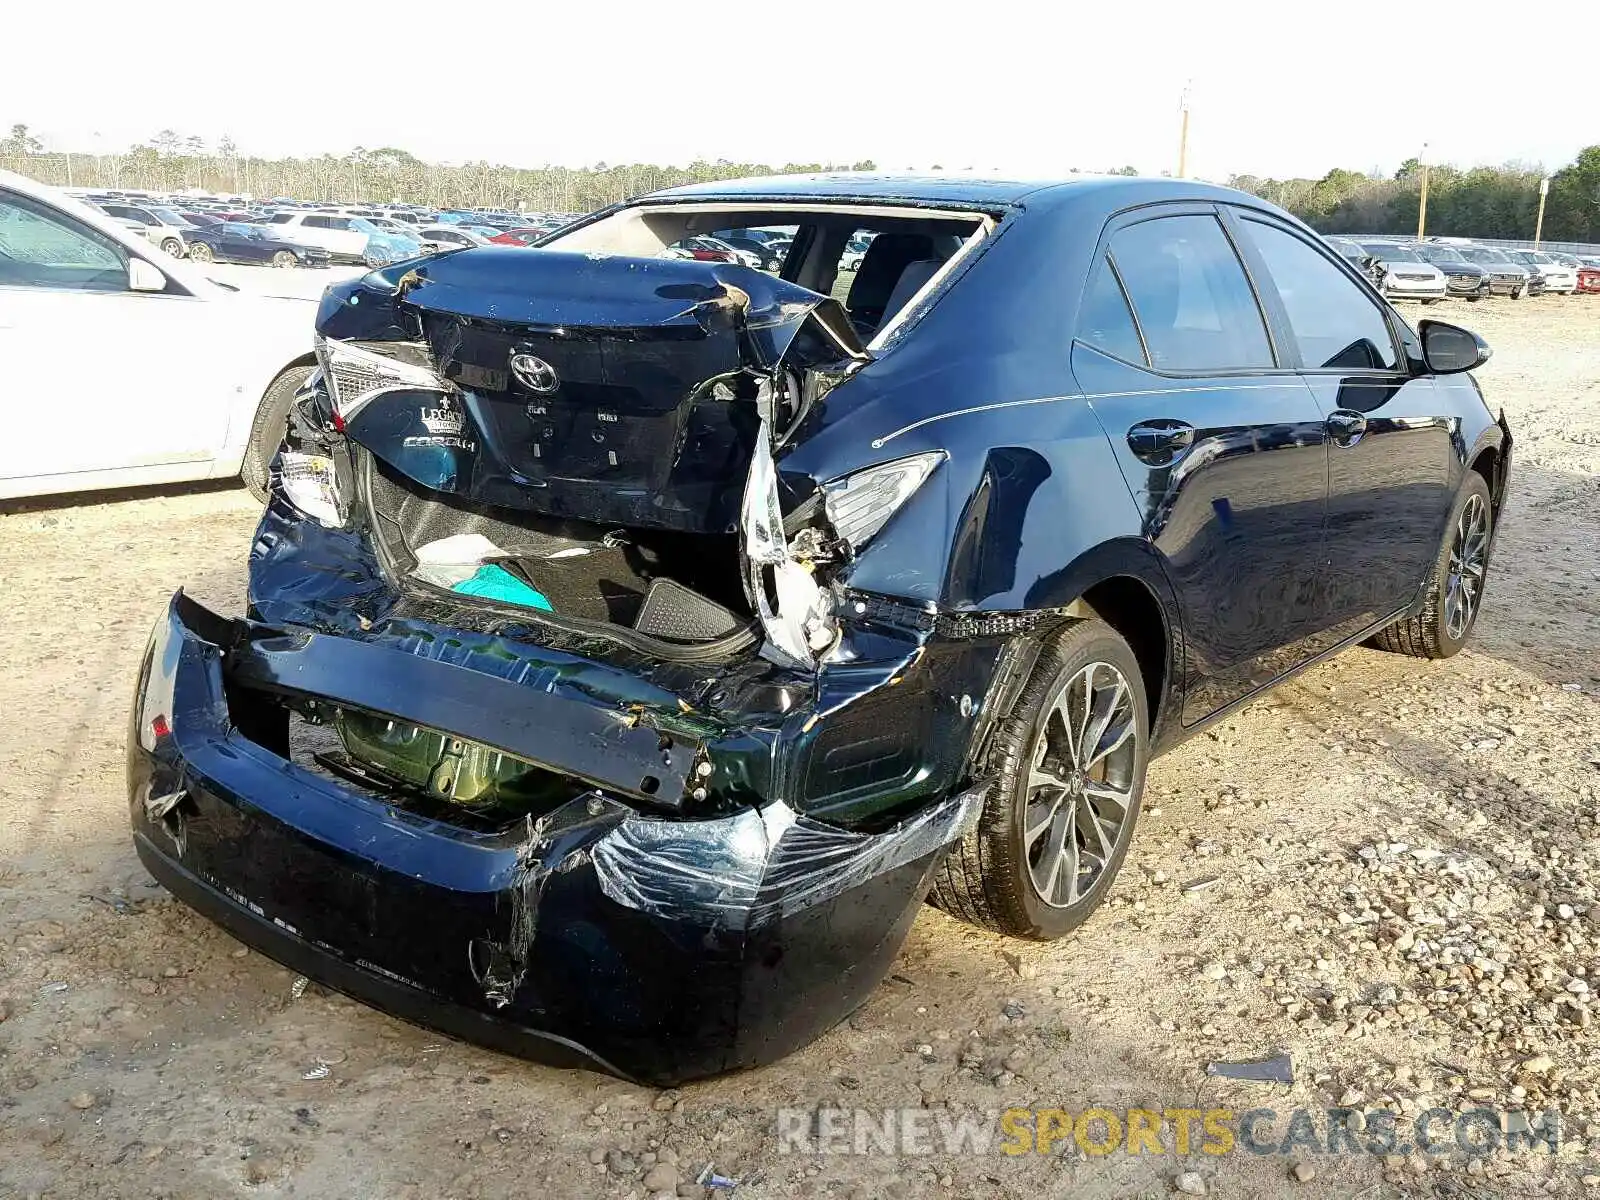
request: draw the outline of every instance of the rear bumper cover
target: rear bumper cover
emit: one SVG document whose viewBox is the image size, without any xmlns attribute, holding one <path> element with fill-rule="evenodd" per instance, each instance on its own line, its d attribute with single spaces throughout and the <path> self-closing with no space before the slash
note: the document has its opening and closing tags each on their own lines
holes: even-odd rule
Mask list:
<svg viewBox="0 0 1600 1200">
<path fill-rule="evenodd" d="M 510 1052 L 564 1066 L 587 1066 L 649 1083 L 669 1084 L 772 1061 L 816 1037 L 859 1005 L 886 973 L 911 925 L 938 857 L 978 818 L 982 786 L 940 796 L 881 833 L 851 832 L 796 813 L 780 800 L 701 820 L 647 817 L 603 785 L 528 824 L 489 834 L 425 819 L 281 756 L 243 734 L 230 714 L 229 688 L 239 683 L 358 691 L 370 674 L 406 698 L 408 719 L 454 729 L 451 670 L 471 677 L 474 690 L 500 681 L 386 648 L 307 634 L 241 642 L 237 624 L 211 614 L 179 593 L 156 628 L 140 674 L 129 731 L 128 776 L 134 841 L 142 861 L 179 898 L 284 965 L 397 1015 Z M 520 686 L 519 703 L 541 695 L 548 709 L 504 734 L 544 741 L 538 757 L 574 754 L 586 779 L 626 781 L 662 758 L 654 737 L 633 746 L 612 712 Z M 468 699 L 473 722 L 499 699 Z"/>
</svg>

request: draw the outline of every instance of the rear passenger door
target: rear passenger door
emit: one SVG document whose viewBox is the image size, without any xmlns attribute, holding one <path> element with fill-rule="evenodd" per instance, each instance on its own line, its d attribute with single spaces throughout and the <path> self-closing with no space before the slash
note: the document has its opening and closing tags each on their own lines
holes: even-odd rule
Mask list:
<svg viewBox="0 0 1600 1200">
<path fill-rule="evenodd" d="M 1238 209 L 1231 213 L 1241 247 L 1249 258 L 1270 311 L 1275 311 L 1284 330 L 1281 338 L 1298 357 L 1301 374 L 1327 414 L 1329 491 L 1327 557 L 1323 589 L 1322 639 L 1331 646 L 1411 603 L 1437 555 L 1452 496 L 1453 428 L 1442 414 L 1432 377 L 1412 370 L 1402 334 L 1409 334 L 1392 310 L 1312 237 L 1264 213 Z"/>
<path fill-rule="evenodd" d="M 1190 725 L 1268 683 L 1314 654 L 1325 503 L 1324 414 L 1296 372 L 1281 363 L 1249 278 L 1214 205 L 1148 207 L 1120 217 L 1104 233 L 1078 320 L 1072 370 L 1107 433 L 1130 491 L 1143 512 L 1145 535 L 1161 555 L 1180 600 L 1186 653 L 1182 721 Z"/>
</svg>

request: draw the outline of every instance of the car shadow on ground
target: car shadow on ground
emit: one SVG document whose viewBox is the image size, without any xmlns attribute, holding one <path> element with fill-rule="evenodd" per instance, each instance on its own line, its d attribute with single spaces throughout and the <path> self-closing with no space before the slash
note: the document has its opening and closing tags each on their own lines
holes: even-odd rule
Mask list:
<svg viewBox="0 0 1600 1200">
<path fill-rule="evenodd" d="M 236 491 L 248 495 L 241 480 L 237 476 L 224 479 L 217 479 L 60 493 L 48 495 L 0 499 L 0 516 L 15 514 L 47 513 L 59 510 L 90 508 L 132 501 L 195 496 Z"/>
</svg>

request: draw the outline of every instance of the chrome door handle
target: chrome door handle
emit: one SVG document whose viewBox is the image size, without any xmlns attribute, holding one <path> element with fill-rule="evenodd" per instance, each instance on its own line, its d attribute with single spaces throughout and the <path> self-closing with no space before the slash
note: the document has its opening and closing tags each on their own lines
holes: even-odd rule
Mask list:
<svg viewBox="0 0 1600 1200">
<path fill-rule="evenodd" d="M 1156 419 L 1137 424 L 1129 429 L 1126 436 L 1128 444 L 1133 454 L 1148 465 L 1166 466 L 1194 442 L 1195 428 L 1185 422 L 1169 419 Z"/>
<path fill-rule="evenodd" d="M 1367 429 L 1367 420 L 1364 415 L 1348 410 L 1337 410 L 1327 416 L 1326 425 L 1330 439 L 1340 446 L 1353 446 L 1361 437 Z"/>
</svg>

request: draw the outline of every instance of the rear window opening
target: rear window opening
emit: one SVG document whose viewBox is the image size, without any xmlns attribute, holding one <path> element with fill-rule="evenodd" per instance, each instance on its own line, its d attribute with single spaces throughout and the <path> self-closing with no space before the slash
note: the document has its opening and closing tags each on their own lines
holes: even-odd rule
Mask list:
<svg viewBox="0 0 1600 1200">
<path fill-rule="evenodd" d="M 543 244 L 546 248 L 573 251 L 598 251 L 640 257 L 702 257 L 723 251 L 752 250 L 749 234 L 781 236 L 782 256 L 762 257 L 759 266 L 812 291 L 838 299 L 869 349 L 883 340 L 906 314 L 994 229 L 994 219 L 986 214 L 923 210 L 913 206 L 841 204 L 815 208 L 802 205 L 738 206 L 721 203 L 627 207 Z"/>
<path fill-rule="evenodd" d="M 522 509 L 500 509 L 429 490 L 365 453 L 367 490 L 373 525 L 398 582 L 451 593 L 466 606 L 482 602 L 526 611 L 527 616 L 618 627 L 669 647 L 724 642 L 742 635 L 753 644 L 754 619 L 744 593 L 737 536 L 677 533 L 550 517 Z"/>
</svg>

